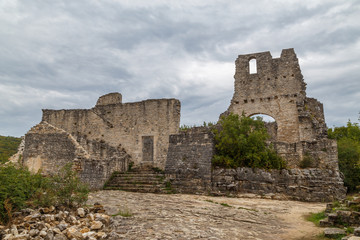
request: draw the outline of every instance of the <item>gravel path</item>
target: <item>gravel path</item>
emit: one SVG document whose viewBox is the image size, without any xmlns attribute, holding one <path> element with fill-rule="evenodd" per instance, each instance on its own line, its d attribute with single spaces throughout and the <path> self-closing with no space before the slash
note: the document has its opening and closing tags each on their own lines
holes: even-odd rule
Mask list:
<svg viewBox="0 0 360 240">
<path fill-rule="evenodd" d="M 234 198 L 176 194 L 162 194 L 136 193 L 120 191 L 98 191 L 90 194 L 88 204 L 98 202 L 104 206 L 108 214 L 128 213 L 131 217 L 124 217 L 120 215 L 114 217 L 118 223 L 114 230 L 125 239 L 245 239 L 308 239 L 321 231 L 312 224 L 304 220 L 303 215 L 313 212 L 319 212 L 325 208 L 325 203 L 307 203 L 291 201 L 284 201 L 253 198 Z"/>
</svg>

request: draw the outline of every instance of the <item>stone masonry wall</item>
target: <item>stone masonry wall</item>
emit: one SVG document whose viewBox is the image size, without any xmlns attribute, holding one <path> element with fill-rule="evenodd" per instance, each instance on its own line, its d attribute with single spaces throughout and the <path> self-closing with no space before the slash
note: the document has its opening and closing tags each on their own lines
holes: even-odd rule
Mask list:
<svg viewBox="0 0 360 240">
<path fill-rule="evenodd" d="M 121 94 L 117 93 L 112 93 L 100 97 L 98 103 L 94 108 L 90 109 L 60 110 L 43 110 L 43 120 L 71 134 L 76 138 L 82 138 L 98 142 L 103 141 L 116 148 L 121 146 L 132 157 L 132 161 L 137 165 L 150 165 L 164 169 L 168 147 L 168 139 L 170 134 L 174 134 L 178 132 L 180 121 L 180 102 L 175 99 L 165 99 L 149 100 L 133 103 L 121 103 Z M 144 151 L 144 139 L 149 139 L 147 148 L 153 151 Z M 146 154 L 154 154 L 150 157 L 144 155 Z"/>
<path fill-rule="evenodd" d="M 213 186 L 212 184 L 213 193 L 222 194 L 231 194 L 236 195 L 239 193 L 251 193 L 270 196 L 279 195 L 289 199 L 304 201 L 331 201 L 345 198 L 346 194 L 346 189 L 343 185 L 343 179 L 339 172 L 325 169 L 305 169 L 275 170 L 267 171 L 259 169 L 243 168 L 238 168 L 236 169 L 217 169 L 213 170 L 212 180 Z"/>
<path fill-rule="evenodd" d="M 167 177 L 171 182 L 173 187 L 177 192 L 188 193 L 194 193 L 207 191 L 211 191 L 211 161 L 214 149 L 212 133 L 210 132 L 208 128 L 198 127 L 199 128 L 194 128 L 183 131 L 178 134 L 169 136 L 169 150 L 165 170 Z"/>
<path fill-rule="evenodd" d="M 307 152 L 314 160 L 315 168 L 301 169 L 297 168 L 293 169 L 275 170 L 267 171 L 259 169 L 242 168 L 234 169 L 224 169 L 220 168 L 212 169 L 211 160 L 214 153 L 214 140 L 210 128 L 198 127 L 200 128 L 193 128 L 175 135 L 171 135 L 167 162 L 165 169 L 167 176 L 167 180 L 170 180 L 174 189 L 178 192 L 183 193 L 194 193 L 226 195 L 230 194 L 235 196 L 244 193 L 249 193 L 274 196 L 282 198 L 299 200 L 304 201 L 330 201 L 345 197 L 346 189 L 343 185 L 343 178 L 335 165 L 337 165 L 337 158 L 336 143 L 330 140 L 323 142 L 311 142 L 285 143 L 281 142 L 275 143 L 275 147 L 288 162 L 299 160 L 303 156 L 299 156 L 299 152 Z M 332 149 L 332 152 L 324 151 L 326 149 Z M 324 168 L 319 168 L 316 166 L 323 166 Z M 327 144 L 334 144 L 328 147 Z M 325 159 L 327 162 L 321 162 Z"/>
<path fill-rule="evenodd" d="M 25 145 L 23 155 L 22 164 L 28 167 L 30 171 L 35 172 L 40 171 L 46 175 L 56 174 L 62 167 L 68 163 L 73 163 L 74 169 L 78 171 L 80 179 L 84 182 L 89 184 L 92 189 L 101 189 L 105 182 L 109 178 L 113 171 L 126 171 L 130 157 L 123 149 L 117 149 L 103 142 L 99 142 L 86 140 L 85 148 L 78 143 L 75 138 L 63 130 L 57 128 L 46 122 L 42 122 L 34 127 L 25 135 Z"/>
</svg>

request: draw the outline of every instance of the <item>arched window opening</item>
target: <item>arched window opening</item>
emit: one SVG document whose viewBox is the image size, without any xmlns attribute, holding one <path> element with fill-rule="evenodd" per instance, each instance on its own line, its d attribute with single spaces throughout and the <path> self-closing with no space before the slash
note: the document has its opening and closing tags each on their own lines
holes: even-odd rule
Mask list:
<svg viewBox="0 0 360 240">
<path fill-rule="evenodd" d="M 256 59 L 251 59 L 249 62 L 249 73 L 252 74 L 256 74 L 257 72 L 257 63 Z"/>
<path fill-rule="evenodd" d="M 254 114 L 256 115 L 252 115 L 251 118 L 256 119 L 259 117 L 263 120 L 261 121 L 267 122 L 271 122 L 269 123 L 274 122 L 275 122 L 275 119 L 272 117 L 268 115 L 264 114 Z"/>
<path fill-rule="evenodd" d="M 270 136 L 270 140 L 272 141 L 276 141 L 277 139 L 277 135 L 278 127 L 275 119 L 272 117 L 268 115 L 264 114 L 255 114 L 250 117 L 254 119 L 260 118 L 265 122 L 265 126 L 267 129 L 268 133 Z"/>
</svg>

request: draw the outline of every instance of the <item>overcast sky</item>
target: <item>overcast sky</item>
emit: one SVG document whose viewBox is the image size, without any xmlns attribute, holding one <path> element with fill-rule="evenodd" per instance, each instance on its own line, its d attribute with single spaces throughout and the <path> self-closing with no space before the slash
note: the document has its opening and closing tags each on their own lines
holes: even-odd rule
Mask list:
<svg viewBox="0 0 360 240">
<path fill-rule="evenodd" d="M 307 96 L 316 98 L 324 104 L 325 116 L 328 127 L 345 125 L 348 119 L 358 123 L 360 91 L 360 1 L 342 0 L 327 1 L 313 0 L 290 1 L 198 0 L 165 1 L 155 0 L 72 0 L 0 0 L 0 135 L 22 136 L 41 120 L 42 109 L 92 108 L 99 96 L 111 92 L 122 92 L 124 103 L 153 98 L 177 98 L 182 102 L 181 123 L 190 125 L 217 120 L 220 113 L 226 110 L 232 99 L 235 67 L 234 62 L 239 54 L 270 51 L 273 57 L 279 57 L 281 50 L 287 48 L 295 48 L 307 86 Z"/>
</svg>

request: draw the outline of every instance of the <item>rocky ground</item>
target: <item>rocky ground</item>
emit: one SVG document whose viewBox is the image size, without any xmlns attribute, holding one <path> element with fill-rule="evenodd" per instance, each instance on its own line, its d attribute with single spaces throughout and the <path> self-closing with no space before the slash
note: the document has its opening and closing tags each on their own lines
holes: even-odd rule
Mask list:
<svg viewBox="0 0 360 240">
<path fill-rule="evenodd" d="M 316 227 L 310 222 L 305 221 L 303 216 L 311 212 L 318 212 L 325 209 L 325 203 L 309 203 L 290 201 L 284 201 L 254 198 L 235 198 L 202 196 L 194 195 L 137 193 L 120 191 L 99 191 L 90 194 L 88 204 L 91 205 L 97 202 L 103 205 L 108 215 L 114 215 L 111 226 L 114 236 L 119 239 L 240 239 L 244 240 L 249 239 L 310 239 L 314 236 L 321 233 L 322 229 Z"/>
</svg>

